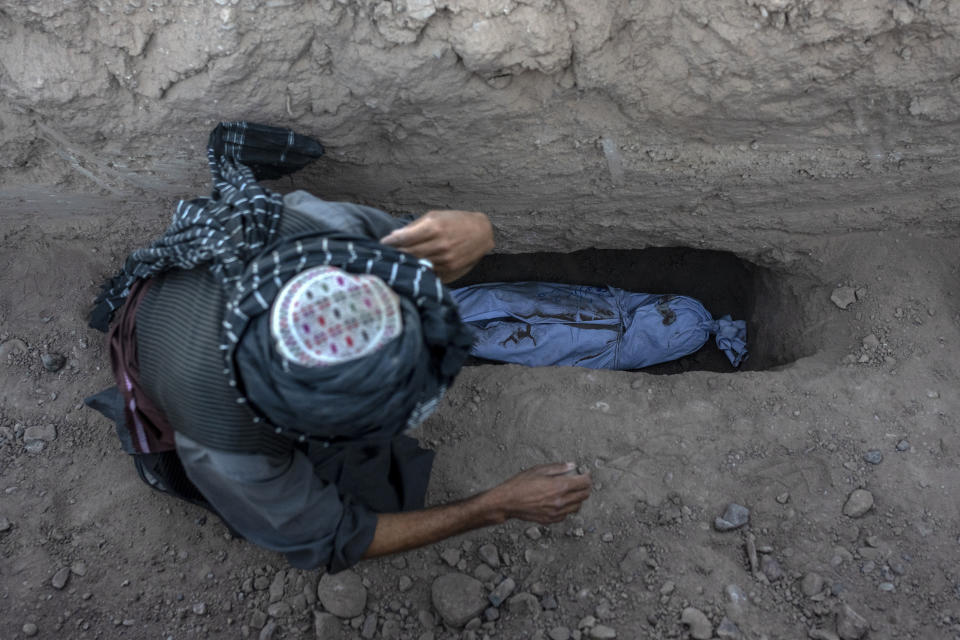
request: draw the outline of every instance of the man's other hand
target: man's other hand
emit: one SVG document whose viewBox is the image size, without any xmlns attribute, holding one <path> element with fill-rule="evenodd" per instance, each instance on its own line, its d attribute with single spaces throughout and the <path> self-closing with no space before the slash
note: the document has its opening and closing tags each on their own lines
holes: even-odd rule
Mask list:
<svg viewBox="0 0 960 640">
<path fill-rule="evenodd" d="M 497 514 L 496 521 L 502 521 L 513 518 L 544 524 L 556 523 L 563 520 L 567 515 L 579 511 L 582 503 L 590 494 L 592 485 L 589 474 L 572 474 L 576 466 L 572 463 L 555 463 L 542 465 L 525 470 L 480 497 L 490 500 L 493 513 Z"/>
<path fill-rule="evenodd" d="M 437 273 L 444 282 L 451 282 L 465 275 L 480 259 L 494 247 L 493 228 L 487 216 L 483 213 L 453 210 L 429 211 L 422 217 L 382 238 L 380 242 L 431 261 Z"/>
</svg>

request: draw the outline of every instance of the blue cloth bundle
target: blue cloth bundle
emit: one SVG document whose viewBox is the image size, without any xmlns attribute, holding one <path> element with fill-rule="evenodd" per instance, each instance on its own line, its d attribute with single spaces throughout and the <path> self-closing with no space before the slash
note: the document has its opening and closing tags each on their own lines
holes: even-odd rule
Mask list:
<svg viewBox="0 0 960 640">
<path fill-rule="evenodd" d="M 716 320 L 696 299 L 677 295 L 658 295 L 628 292 L 620 289 L 537 282 L 489 283 L 455 289 L 451 293 L 458 306 L 462 320 L 473 328 L 475 336 L 471 354 L 482 358 L 532 366 L 578 366 L 597 369 L 631 370 L 677 359 L 698 351 L 713 334 L 718 346 L 736 367 L 746 358 L 746 322 L 725 316 Z"/>
</svg>

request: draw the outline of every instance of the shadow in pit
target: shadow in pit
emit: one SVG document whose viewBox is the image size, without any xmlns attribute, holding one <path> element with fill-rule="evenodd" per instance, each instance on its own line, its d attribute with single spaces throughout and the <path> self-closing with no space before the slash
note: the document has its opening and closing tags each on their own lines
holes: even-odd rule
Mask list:
<svg viewBox="0 0 960 640">
<path fill-rule="evenodd" d="M 677 247 L 634 250 L 607 250 L 591 249 L 570 253 L 543 252 L 520 254 L 499 254 L 488 256 L 467 276 L 451 285 L 455 287 L 488 282 L 537 281 L 599 286 L 611 286 L 634 292 L 654 294 L 680 294 L 698 299 L 714 317 L 726 315 L 747 321 L 750 358 L 738 369 L 733 367 L 716 346 L 712 337 L 699 351 L 681 359 L 644 368 L 643 373 L 672 374 L 694 371 L 733 372 L 740 370 L 766 370 L 782 366 L 815 352 L 818 347 L 815 333 L 805 329 L 812 321 L 812 308 L 805 302 L 813 298 L 816 283 L 800 277 L 779 273 L 744 260 L 731 253 Z M 468 364 L 489 363 L 474 357 Z"/>
</svg>

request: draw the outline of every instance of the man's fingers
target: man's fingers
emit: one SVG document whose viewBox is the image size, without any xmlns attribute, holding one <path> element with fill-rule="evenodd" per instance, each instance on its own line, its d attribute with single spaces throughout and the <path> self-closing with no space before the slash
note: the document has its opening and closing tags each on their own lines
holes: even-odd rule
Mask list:
<svg viewBox="0 0 960 640">
<path fill-rule="evenodd" d="M 437 258 L 442 256 L 448 251 L 448 245 L 442 240 L 433 238 L 417 244 L 394 245 L 406 252 L 420 258 L 424 258 L 435 262 Z"/>
<path fill-rule="evenodd" d="M 589 492 L 592 482 L 591 477 L 587 474 L 580 475 L 573 475 L 566 478 L 568 491 L 576 491 L 585 490 Z"/>
<path fill-rule="evenodd" d="M 567 462 L 563 463 L 552 463 L 541 465 L 534 468 L 540 473 L 544 475 L 551 476 L 562 475 L 568 473 L 576 468 L 576 464 L 572 462 Z"/>
<path fill-rule="evenodd" d="M 429 240 L 437 233 L 432 224 L 428 224 L 428 220 L 421 218 L 404 227 L 395 230 L 380 240 L 381 243 L 389 246 L 402 247 L 411 247 Z"/>
</svg>

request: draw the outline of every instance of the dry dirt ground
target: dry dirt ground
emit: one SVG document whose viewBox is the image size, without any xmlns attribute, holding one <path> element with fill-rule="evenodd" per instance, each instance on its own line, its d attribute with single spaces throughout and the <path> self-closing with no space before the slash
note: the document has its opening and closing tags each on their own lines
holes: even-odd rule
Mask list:
<svg viewBox="0 0 960 640">
<path fill-rule="evenodd" d="M 754 347 L 756 360 L 773 368 L 737 372 L 691 371 L 677 375 L 487 365 L 468 367 L 421 436 L 438 454 L 431 486 L 431 502 L 466 496 L 534 463 L 571 458 L 592 471 L 597 489 L 580 514 L 563 524 L 531 530 L 521 522 L 481 531 L 391 559 L 361 563 L 356 569 L 368 592 L 364 612 L 333 626 L 346 637 L 458 638 L 604 637 L 610 628 L 621 638 L 689 637 L 681 617 L 688 606 L 701 611 L 719 637 L 765 638 L 845 637 L 946 638 L 960 635 L 960 516 L 955 488 L 960 480 L 957 387 L 960 344 L 956 239 L 902 233 L 822 238 L 819 259 L 829 277 L 769 270 L 755 280 L 751 330 L 771 337 Z M 315 631 L 317 573 L 288 570 L 282 558 L 231 538 L 216 517 L 152 492 L 140 483 L 107 422 L 80 402 L 110 382 L 101 335 L 85 326 L 84 317 L 98 284 L 129 250 L 162 229 L 171 203 L 21 191 L 4 198 L 0 237 L 0 478 L 0 636 L 49 638 L 335 637 L 329 627 Z M 465 631 L 445 626 L 436 615 L 430 589 L 436 577 L 451 572 L 479 575 L 487 590 L 512 577 L 516 593 L 533 594 L 480 615 Z M 748 526 L 720 533 L 712 523 L 732 501 L 751 509 Z M 857 518 L 843 514 L 845 502 L 855 488 L 871 492 L 873 508 Z M 777 346 L 780 332 L 802 343 L 808 352 L 797 360 Z M 840 285 L 858 292 L 845 310 L 829 299 Z M 62 370 L 49 372 L 41 359 L 52 352 L 66 357 Z M 486 543 L 497 547 L 498 562 L 478 553 Z M 580 279 L 604 281 L 602 264 Z M 866 621 L 857 631 L 846 605 Z"/>
<path fill-rule="evenodd" d="M 0 638 L 511 639 L 694 638 L 935 639 L 960 637 L 960 299 L 960 145 L 960 4 L 946 0 L 646 0 L 89 0 L 0 0 Z M 430 502 L 468 496 L 534 463 L 570 459 L 592 471 L 596 490 L 578 517 L 549 528 L 513 523 L 354 568 L 359 588 L 341 609 L 316 572 L 291 571 L 280 557 L 231 538 L 216 517 L 152 492 L 140 482 L 106 421 L 80 404 L 111 381 L 102 336 L 86 327 L 85 315 L 99 286 L 128 253 L 164 229 L 176 200 L 208 191 L 202 148 L 216 121 L 242 118 L 293 127 L 326 143 L 326 158 L 272 187 L 367 203 L 399 213 L 455 206 L 488 211 L 498 229 L 499 252 L 478 271 L 481 278 L 546 278 L 695 295 L 749 320 L 751 361 L 734 373 L 707 350 L 651 373 L 479 365 L 466 368 L 420 437 L 437 451 Z M 732 502 L 750 509 L 748 525 L 718 532 L 714 522 Z M 436 579 L 453 573 L 478 579 L 446 587 L 435 602 Z M 465 628 L 440 619 L 459 603 Z"/>
</svg>

